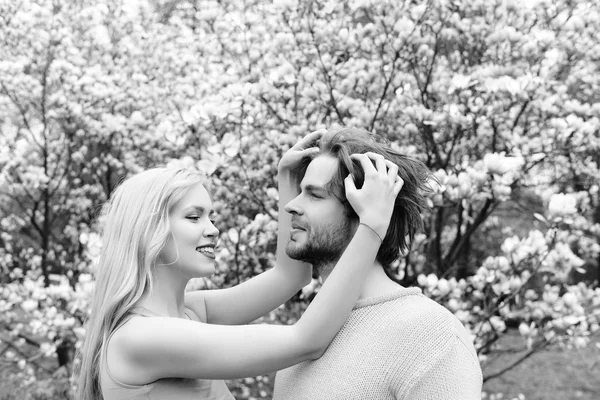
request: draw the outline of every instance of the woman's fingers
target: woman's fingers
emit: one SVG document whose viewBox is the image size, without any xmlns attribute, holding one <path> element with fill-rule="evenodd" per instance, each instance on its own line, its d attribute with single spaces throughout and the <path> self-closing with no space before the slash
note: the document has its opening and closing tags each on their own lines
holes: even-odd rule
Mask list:
<svg viewBox="0 0 600 400">
<path fill-rule="evenodd" d="M 314 146 L 317 142 L 327 131 L 326 129 L 319 129 L 308 134 L 299 140 L 292 148 L 299 151 L 302 150 L 306 150 L 310 148 L 315 148 Z"/>
<path fill-rule="evenodd" d="M 313 153 L 317 153 L 319 152 L 319 148 L 317 147 L 311 147 L 301 150 L 297 150 L 299 155 L 303 158 L 308 155 L 312 154 Z"/>
<path fill-rule="evenodd" d="M 350 156 L 351 158 L 359 161 L 361 165 L 366 176 L 375 174 L 377 171 L 375 167 L 371 161 L 371 159 L 366 153 L 362 154 L 351 154 Z"/>
<path fill-rule="evenodd" d="M 279 171 L 291 170 L 297 167 L 304 158 L 317 154 L 319 152 L 318 141 L 323 135 L 323 134 L 327 132 L 326 129 L 320 129 L 310 133 L 303 137 L 283 155 L 279 163 Z"/>
<path fill-rule="evenodd" d="M 400 191 L 402 188 L 404 184 L 404 180 L 398 175 L 396 175 L 394 186 L 393 190 L 396 196 Z"/>
<path fill-rule="evenodd" d="M 387 176 L 391 183 L 395 185 L 400 179 L 400 189 L 404 183 L 398 174 L 399 167 L 394 163 L 384 158 L 382 155 L 370 152 L 367 152 L 363 154 L 352 154 L 350 157 L 360 162 L 366 176 L 370 173 L 378 173 L 383 176 Z M 372 161 L 376 162 L 374 166 Z"/>
<path fill-rule="evenodd" d="M 367 152 L 363 154 L 350 154 L 351 159 L 358 161 L 364 172 L 364 182 L 361 189 L 357 189 L 351 175 L 345 178 L 346 197 L 361 221 L 372 227 L 380 237 L 385 237 L 393 211 L 397 196 L 405 182 L 397 175 L 399 167 L 382 155 L 371 152 Z"/>
<path fill-rule="evenodd" d="M 399 170 L 398 166 L 394 163 L 388 160 L 384 160 L 388 168 L 387 173 L 389 178 L 395 181 L 398 176 L 399 179 L 398 170 Z"/>
<path fill-rule="evenodd" d="M 376 153 L 370 152 L 366 152 L 368 153 L 365 153 L 370 159 L 375 161 L 376 168 L 380 175 L 385 176 L 387 171 L 386 160 L 382 155 Z"/>
<path fill-rule="evenodd" d="M 353 193 L 357 191 L 354 181 L 353 177 L 350 173 L 344 180 L 345 181 L 345 185 L 346 193 L 348 194 Z"/>
</svg>

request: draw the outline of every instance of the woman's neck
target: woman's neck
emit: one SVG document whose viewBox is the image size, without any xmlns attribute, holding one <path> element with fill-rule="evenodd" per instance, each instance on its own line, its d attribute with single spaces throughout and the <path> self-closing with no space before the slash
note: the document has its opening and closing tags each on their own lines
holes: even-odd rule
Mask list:
<svg viewBox="0 0 600 400">
<path fill-rule="evenodd" d="M 152 291 L 145 293 L 136 305 L 144 308 L 158 315 L 168 317 L 184 317 L 184 300 L 185 288 L 187 281 L 181 276 L 173 276 L 174 269 L 168 270 L 165 268 L 157 267 L 153 276 Z"/>
</svg>

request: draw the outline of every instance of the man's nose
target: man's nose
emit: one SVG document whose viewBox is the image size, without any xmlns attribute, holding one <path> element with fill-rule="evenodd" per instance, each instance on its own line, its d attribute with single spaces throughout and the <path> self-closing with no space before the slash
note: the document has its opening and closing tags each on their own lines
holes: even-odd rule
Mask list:
<svg viewBox="0 0 600 400">
<path fill-rule="evenodd" d="M 289 202 L 284 207 L 285 211 L 291 214 L 302 214 L 302 210 L 299 203 L 299 199 L 300 195 L 298 196 L 297 196 Z"/>
</svg>

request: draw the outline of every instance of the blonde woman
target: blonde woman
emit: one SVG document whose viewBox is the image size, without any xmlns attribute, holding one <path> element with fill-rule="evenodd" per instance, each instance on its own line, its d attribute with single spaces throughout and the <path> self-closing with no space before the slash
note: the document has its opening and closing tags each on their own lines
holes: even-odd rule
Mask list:
<svg viewBox="0 0 600 400">
<path fill-rule="evenodd" d="M 103 246 L 97 271 L 90 318 L 82 351 L 77 396 L 77 400 L 164 399 L 234 399 L 222 380 L 258 375 L 282 369 L 303 361 L 318 358 L 338 332 L 359 296 L 362 285 L 388 226 L 395 199 L 403 184 L 397 175 L 397 167 L 378 158 L 374 164 L 367 155 L 352 155 L 367 173 L 362 189 L 357 189 L 349 176 L 346 180 L 346 197 L 360 218 L 360 225 L 353 226 L 354 236 L 333 272 L 298 322 L 290 326 L 256 324 L 245 325 L 282 304 L 310 279 L 310 266 L 302 265 L 286 256 L 284 249 L 289 238 L 297 242 L 312 234 L 297 226 L 291 229 L 289 216 L 281 215 L 278 237 L 277 266 L 235 287 L 218 290 L 185 292 L 189 279 L 209 276 L 214 273 L 214 251 L 219 232 L 211 220 L 212 201 L 204 185 L 204 176 L 186 169 L 154 168 L 129 178 L 117 188 L 104 208 Z M 280 205 L 293 197 L 296 190 L 292 172 L 302 158 L 315 152 L 310 146 L 321 134 L 313 133 L 302 140 L 285 154 L 279 165 Z"/>
</svg>

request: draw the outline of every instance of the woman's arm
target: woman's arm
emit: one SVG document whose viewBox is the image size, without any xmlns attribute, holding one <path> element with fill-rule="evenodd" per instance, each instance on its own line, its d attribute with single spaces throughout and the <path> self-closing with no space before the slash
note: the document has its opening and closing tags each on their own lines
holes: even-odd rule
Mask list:
<svg viewBox="0 0 600 400">
<path fill-rule="evenodd" d="M 362 224 L 358 226 L 352 239 L 338 262 L 319 292 L 298 322 L 291 326 L 263 325 L 230 326 L 205 324 L 181 319 L 159 318 L 136 318 L 126 324 L 114 335 L 108 356 L 110 367 L 125 383 L 142 384 L 166 377 L 190 377 L 210 379 L 224 379 L 257 375 L 282 369 L 305 360 L 319 357 L 340 329 L 362 291 L 362 285 L 374 262 L 380 243 L 378 235 L 382 237 L 387 230 L 395 198 L 400 190 L 403 182 L 392 177 L 397 175 L 397 167 L 391 166 L 387 174 L 383 160 L 377 161 L 377 170 L 365 154 L 359 157 L 365 171 L 365 182 L 361 190 L 357 190 L 350 178 L 346 179 L 347 198 L 359 215 L 361 222 L 375 229 L 377 233 Z"/>
<path fill-rule="evenodd" d="M 185 304 L 199 315 L 206 315 L 207 323 L 230 325 L 247 324 L 273 310 L 282 304 L 310 282 L 312 275 L 312 268 L 310 264 L 295 260 L 287 256 L 285 249 L 290 237 L 291 215 L 283 210 L 285 205 L 298 195 L 298 183 L 294 171 L 303 158 L 319 149 L 312 147 L 326 130 L 318 130 L 307 135 L 285 153 L 278 166 L 278 186 L 279 194 L 278 207 L 279 211 L 278 222 L 278 232 L 276 256 L 276 266 L 240 284 L 230 288 L 214 290 L 202 290 L 187 292 L 185 296 Z"/>
<path fill-rule="evenodd" d="M 166 318 L 137 318 L 123 326 L 113 337 L 108 356 L 111 372 L 124 383 L 141 385 L 166 377 L 176 377 L 210 379 L 229 379 L 259 375 L 279 370 L 306 360 L 318 358 L 343 324 L 359 295 L 361 284 L 368 268 L 373 262 L 380 242 L 373 232 L 361 225 L 340 262 L 340 266 L 334 270 L 299 321 L 294 326 L 261 324 L 234 326 L 207 324 L 182 319 Z"/>
</svg>

